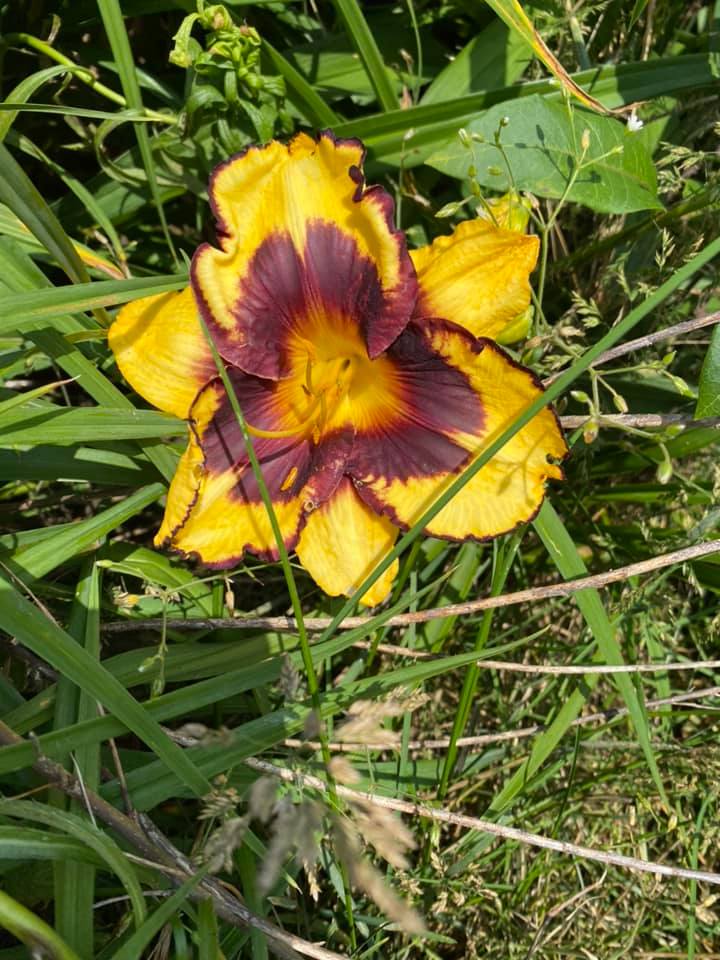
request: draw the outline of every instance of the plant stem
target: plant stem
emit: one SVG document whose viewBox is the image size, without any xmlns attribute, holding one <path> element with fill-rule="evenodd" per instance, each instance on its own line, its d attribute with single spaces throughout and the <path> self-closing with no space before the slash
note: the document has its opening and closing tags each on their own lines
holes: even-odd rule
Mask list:
<svg viewBox="0 0 720 960">
<path fill-rule="evenodd" d="M 296 624 L 300 649 L 307 680 L 308 690 L 314 711 L 319 719 L 323 716 L 318 679 L 315 670 L 299 594 L 282 533 L 274 509 L 271 497 L 255 452 L 252 439 L 235 391 L 225 366 L 219 354 L 202 314 L 198 311 L 199 321 L 241 432 L 248 457 L 272 530 L 286 583 Z M 334 810 L 339 811 L 340 807 L 335 782 L 330 769 L 331 756 L 326 731 L 320 722 L 318 734 L 328 787 L 328 795 Z M 343 865 L 338 863 L 344 884 L 346 912 L 352 949 L 356 949 L 356 935 L 348 875 Z"/>
</svg>

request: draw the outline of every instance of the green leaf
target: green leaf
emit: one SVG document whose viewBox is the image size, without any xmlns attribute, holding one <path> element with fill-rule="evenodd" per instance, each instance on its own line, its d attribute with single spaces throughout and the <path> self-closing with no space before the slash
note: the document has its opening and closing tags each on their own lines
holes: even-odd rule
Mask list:
<svg viewBox="0 0 720 960">
<path fill-rule="evenodd" d="M 533 525 L 564 579 L 586 576 L 588 571 L 570 535 L 549 501 L 545 501 Z M 595 588 L 576 592 L 574 598 L 592 632 L 598 646 L 599 660 L 608 665 L 621 665 L 625 662 L 614 630 L 603 605 L 599 592 Z M 659 794 L 663 801 L 667 800 L 652 746 L 650 730 L 641 700 L 629 674 L 619 673 L 613 675 L 613 679 L 625 703 Z"/>
<path fill-rule="evenodd" d="M 70 860 L 102 866 L 103 861 L 84 843 L 66 836 L 36 828 L 14 825 L 12 826 L 0 826 L 0 860 L 21 863 L 27 860 L 47 860 L 64 862 Z"/>
<path fill-rule="evenodd" d="M 62 447 L 39 445 L 28 450 L 0 449 L 0 474 L 6 482 L 16 480 L 45 481 L 85 481 L 102 485 L 131 485 L 135 487 L 157 479 L 157 473 L 152 467 L 135 459 L 126 452 L 74 445 Z"/>
<path fill-rule="evenodd" d="M 325 101 L 285 57 L 263 37 L 262 42 L 262 51 L 274 70 L 285 79 L 288 91 L 288 98 L 299 111 L 310 121 L 320 127 L 334 127 L 339 121 L 338 117 Z"/>
<path fill-rule="evenodd" d="M 700 376 L 698 399 L 695 412 L 697 418 L 711 417 L 720 415 L 720 326 L 714 326 L 710 342 L 703 364 Z"/>
<path fill-rule="evenodd" d="M 576 108 L 569 112 L 568 105 L 534 96 L 492 108 L 467 125 L 467 132 L 484 139 L 468 149 L 455 137 L 428 158 L 427 164 L 457 179 L 467 179 L 469 166 L 475 167 L 477 180 L 484 186 L 502 192 L 514 187 L 541 197 L 560 198 L 567 192 L 567 198 L 601 212 L 626 213 L 638 210 L 659 208 L 655 171 L 651 158 L 640 141 L 631 134 L 620 121 Z M 584 153 L 581 144 L 585 131 L 589 131 L 589 148 Z M 499 129 L 502 153 L 493 140 Z"/>
<path fill-rule="evenodd" d="M 437 76 L 429 86 L 420 101 L 422 105 L 439 103 L 479 91 L 506 87 L 518 80 L 533 55 L 531 49 L 515 31 L 510 31 L 502 21 L 495 20 L 471 40 Z"/>
<path fill-rule="evenodd" d="M 213 611 L 211 583 L 202 582 L 181 563 L 153 550 L 126 543 L 118 542 L 110 545 L 104 550 L 102 565 L 119 573 L 139 578 L 148 583 L 158 584 L 167 589 L 176 590 L 183 596 L 187 596 L 193 600 L 198 609 L 198 615 L 211 616 Z"/>
<path fill-rule="evenodd" d="M 46 384 L 32 390 L 20 393 L 4 401 L 0 402 L 0 430 L 2 427 L 3 416 L 53 391 L 59 387 L 70 382 L 69 380 L 63 380 Z"/>
<path fill-rule="evenodd" d="M 1 111 L 10 110 L 8 104 L 13 103 L 22 107 L 26 105 L 26 101 L 46 82 L 62 74 L 88 72 L 82 68 L 75 69 L 64 65 L 45 68 L 25 78 L 10 92 L 5 100 L 0 106 Z M 0 142 L 4 140 L 9 130 L 17 117 L 18 109 L 9 112 L 0 114 Z"/>
<path fill-rule="evenodd" d="M 129 439 L 155 438 L 184 435 L 187 429 L 186 423 L 170 415 L 151 410 L 139 410 L 115 409 L 104 407 L 87 407 L 52 409 L 28 408 L 21 407 L 7 412 L 0 410 L 0 445 L 6 447 L 14 445 L 30 445 L 43 442 L 57 445 Z"/>
<path fill-rule="evenodd" d="M 83 956 L 92 956 L 94 948 L 95 871 L 94 866 L 78 862 L 69 861 L 54 865 L 55 904 L 54 911 L 55 927 L 59 934 Z M 93 559 L 86 562 L 77 586 L 67 632 L 76 639 L 95 660 L 100 660 L 100 569 Z M 97 703 L 62 675 L 58 680 L 54 716 L 54 729 L 61 729 L 76 722 L 95 718 L 98 713 Z M 100 744 L 83 746 L 73 754 L 75 771 L 88 791 L 97 791 L 100 779 Z M 84 806 L 74 799 L 69 808 L 78 815 L 84 814 Z"/>
</svg>

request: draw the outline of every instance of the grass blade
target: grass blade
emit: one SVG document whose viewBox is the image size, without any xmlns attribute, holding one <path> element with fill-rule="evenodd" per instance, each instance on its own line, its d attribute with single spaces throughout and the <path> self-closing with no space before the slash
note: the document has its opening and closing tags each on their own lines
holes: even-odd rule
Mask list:
<svg viewBox="0 0 720 960">
<path fill-rule="evenodd" d="M 273 69 L 285 79 L 288 89 L 288 98 L 301 113 L 312 123 L 320 127 L 329 127 L 333 128 L 340 122 L 340 118 L 317 92 L 279 51 L 263 38 L 262 43 L 262 50 Z"/>
<path fill-rule="evenodd" d="M 136 298 L 183 289 L 188 283 L 187 274 L 159 277 L 89 282 L 13 295 L 4 298 L 0 308 L 0 333 L 15 332 L 19 323 L 41 320 L 78 312 L 126 303 Z"/>
<path fill-rule="evenodd" d="M 362 60 L 380 105 L 386 111 L 396 110 L 398 106 L 398 99 L 393 88 L 388 70 L 384 63 L 377 45 L 357 0 L 333 0 L 334 5 L 344 24 L 350 37 Z"/>
<path fill-rule="evenodd" d="M 128 107 L 137 110 L 143 110 L 143 102 L 132 53 L 120 6 L 118 0 L 98 0 L 98 6 L 113 54 Z M 154 203 L 157 209 L 165 239 L 174 261 L 178 265 L 177 255 L 169 232 L 155 169 L 148 131 L 144 124 L 135 122 L 134 127 L 143 164 Z"/>
<path fill-rule="evenodd" d="M 81 956 L 92 956 L 94 949 L 95 866 L 73 860 L 55 864 L 55 907 L 54 912 L 55 926 L 59 934 L 75 948 Z M 97 662 L 100 658 L 100 570 L 92 560 L 85 568 L 79 581 L 67 632 L 74 637 Z M 76 698 L 77 687 L 62 675 L 58 680 L 54 722 L 55 729 L 61 730 L 68 725 L 97 717 L 97 703 L 81 691 Z M 79 748 L 74 757 L 76 771 L 87 790 L 96 791 L 100 781 L 100 756 L 99 743 Z M 70 808 L 76 815 L 81 815 L 84 809 L 77 801 L 73 801 Z M 142 922 L 142 916 L 136 913 L 136 923 Z"/>
<path fill-rule="evenodd" d="M 87 845 L 120 880 L 127 892 L 132 908 L 136 926 L 140 926 L 144 922 L 146 914 L 145 903 L 140 884 L 123 852 L 114 840 L 91 823 L 76 814 L 58 810 L 37 802 L 17 800 L 17 801 L 0 801 L 0 813 L 14 818 L 38 821 L 69 835 Z"/>
<path fill-rule="evenodd" d="M 21 407 L 7 412 L 0 411 L 0 442 L 1 446 L 31 445 L 43 442 L 57 445 L 129 439 L 143 439 L 185 435 L 187 428 L 184 421 L 154 410 L 119 410 L 105 407 L 87 408 L 59 408 Z"/>
<path fill-rule="evenodd" d="M 23 942 L 37 955 L 39 951 L 55 960 L 81 960 L 78 956 L 55 932 L 52 928 L 31 911 L 0 889 L 0 927 L 8 931 L 19 940 Z"/>
<path fill-rule="evenodd" d="M 183 905 L 194 889 L 201 883 L 207 870 L 201 870 L 196 874 L 185 881 L 179 889 L 159 906 L 125 944 L 116 952 L 112 956 L 112 960 L 135 960 L 143 955 L 143 951 L 150 941 L 175 914 Z"/>
<path fill-rule="evenodd" d="M 73 282 L 78 283 L 88 282 L 89 278 L 85 267 L 71 241 L 37 189 L 5 146 L 0 143 L 0 202 L 5 203 L 43 245 L 63 269 Z"/>
<path fill-rule="evenodd" d="M 158 725 L 127 692 L 124 687 L 66 633 L 22 596 L 4 579 L 0 577 L 0 613 L 4 629 L 33 652 L 76 683 L 84 691 L 99 701 L 142 739 L 181 781 L 197 795 L 204 795 L 210 791 L 210 784 L 184 752 L 168 738 Z"/>
</svg>

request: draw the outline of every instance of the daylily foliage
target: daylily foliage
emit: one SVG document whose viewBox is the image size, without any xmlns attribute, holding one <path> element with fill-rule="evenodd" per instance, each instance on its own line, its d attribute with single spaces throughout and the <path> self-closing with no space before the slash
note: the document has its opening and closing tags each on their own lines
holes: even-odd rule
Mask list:
<svg viewBox="0 0 720 960">
<path fill-rule="evenodd" d="M 393 201 L 382 188 L 363 184 L 363 145 L 324 133 L 315 139 L 300 133 L 288 146 L 275 141 L 231 158 L 214 171 L 209 190 L 220 246 L 202 245 L 193 258 L 190 287 L 181 293 L 145 298 L 124 306 L 110 332 L 110 343 L 124 376 L 151 404 L 189 420 L 190 439 L 170 488 L 165 516 L 155 541 L 218 569 L 236 565 L 247 550 L 261 557 L 276 558 L 276 545 L 238 426 L 198 320 L 200 310 L 226 367 L 249 428 L 286 545 L 327 594 L 350 594 L 393 546 L 398 531 L 414 523 L 452 477 L 462 471 L 542 390 L 536 379 L 495 344 L 530 307 L 529 275 L 537 261 L 538 239 L 487 218 L 468 221 L 427 247 L 408 252 L 403 234 L 393 227 Z M 426 532 L 447 539 L 492 538 L 531 518 L 542 503 L 548 478 L 559 479 L 566 447 L 553 412 L 545 409 L 517 434 L 433 519 Z M 397 570 L 394 563 L 362 599 L 372 605 L 386 598 Z"/>
</svg>

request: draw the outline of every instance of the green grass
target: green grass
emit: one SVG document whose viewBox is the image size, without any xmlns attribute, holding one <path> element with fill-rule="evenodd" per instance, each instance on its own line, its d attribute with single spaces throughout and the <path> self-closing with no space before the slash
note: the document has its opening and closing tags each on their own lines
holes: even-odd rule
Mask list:
<svg viewBox="0 0 720 960">
<path fill-rule="evenodd" d="M 707 327 L 598 365 L 600 355 L 616 344 L 718 309 L 717 15 L 713 3 L 583 3 L 528 6 L 542 37 L 576 82 L 611 109 L 641 101 L 642 131 L 629 133 L 618 118 L 587 117 L 487 5 L 242 3 L 229 5 L 232 21 L 195 21 L 185 67 L 167 59 L 190 3 L 90 0 L 76 13 L 59 4 L 0 11 L 3 47 L 0 140 L 0 960 L 28 957 L 38 941 L 49 956 L 129 960 L 136 957 L 262 958 L 323 943 L 330 956 L 409 958 L 710 958 L 720 937 L 720 914 L 710 882 L 649 876 L 418 817 L 405 819 L 416 843 L 407 868 L 387 865 L 401 836 L 396 823 L 337 795 L 351 762 L 355 788 L 498 822 L 586 847 L 708 872 L 717 871 L 720 760 L 715 670 L 564 674 L 542 672 L 542 666 L 686 662 L 718 659 L 717 556 L 558 599 L 393 626 L 388 618 L 602 571 L 718 536 L 717 430 L 691 426 L 692 414 L 714 416 L 720 339 Z M 391 191 L 411 245 L 423 245 L 474 213 L 474 197 L 515 176 L 536 198 L 532 225 L 542 244 L 530 338 L 512 348 L 550 386 L 447 490 L 362 585 L 361 594 L 397 556 L 401 567 L 390 602 L 349 631 L 341 626 L 358 602 L 325 598 L 291 555 L 275 566 L 247 556 L 234 572 L 211 573 L 152 546 L 186 431 L 183 421 L 149 408 L 124 382 L 107 347 L 106 330 L 119 306 L 137 297 L 183 289 L 195 247 L 213 235 L 206 186 L 212 167 L 252 142 L 325 127 L 366 143 L 368 179 Z M 532 523 L 493 544 L 443 542 L 422 536 L 423 526 L 541 407 L 552 402 L 560 414 L 590 413 L 597 428 L 571 434 L 566 473 Z M 337 839 L 338 816 L 357 825 L 384 883 L 369 897 Z M 543 97 L 563 136 L 546 145 L 556 169 L 548 179 L 521 154 L 544 143 L 527 96 Z M 604 413 L 682 413 L 685 430 L 607 429 Z M 426 917 L 427 933 L 406 936 L 391 921 L 401 915 L 392 893 Z M 295 616 L 296 629 L 232 628 L 230 614 L 242 617 Z M 353 708 L 376 722 L 351 749 L 342 740 Z M 268 760 L 295 775 L 274 787 L 244 761 Z M 200 866 L 213 845 L 226 854 L 216 882 Z M 484 667 L 486 658 L 538 665 L 533 674 Z M 472 170 L 471 133 L 482 134 L 482 169 Z M 587 126 L 596 140 L 589 155 L 577 138 Z M 47 38 L 47 16 L 61 15 L 60 33 Z M 317 791 L 302 776 L 321 776 L 330 789 Z M 269 891 L 259 882 L 274 862 Z M 259 32 L 254 47 L 242 23 Z"/>
</svg>

